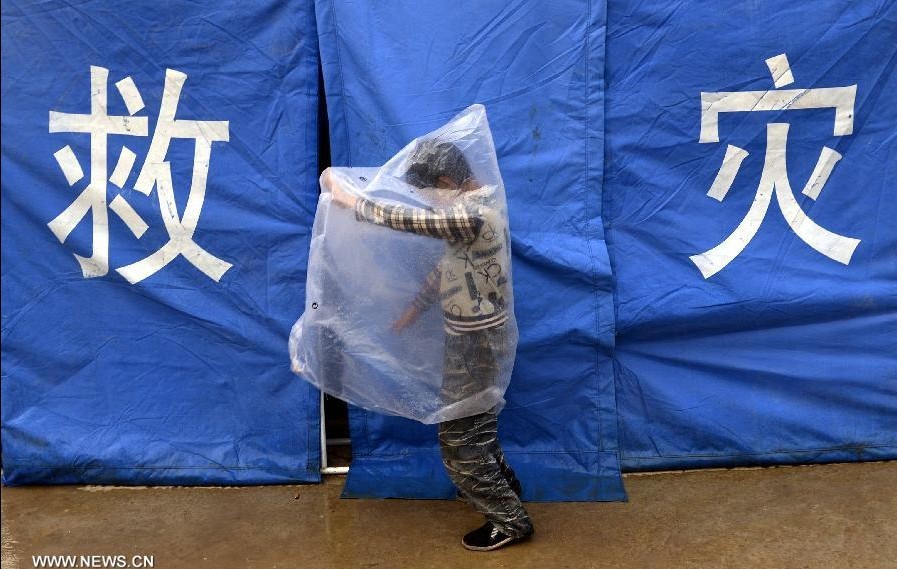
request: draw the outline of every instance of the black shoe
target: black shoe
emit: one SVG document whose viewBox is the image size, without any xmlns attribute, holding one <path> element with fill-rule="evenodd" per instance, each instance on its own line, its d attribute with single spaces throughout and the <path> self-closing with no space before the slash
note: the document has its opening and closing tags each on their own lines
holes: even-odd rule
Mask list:
<svg viewBox="0 0 897 569">
<path fill-rule="evenodd" d="M 486 522 L 483 526 L 465 535 L 462 540 L 462 544 L 466 549 L 474 551 L 490 551 L 515 543 L 527 540 L 534 534 L 533 530 L 522 536 L 514 538 L 503 533 L 490 522 Z"/>
</svg>

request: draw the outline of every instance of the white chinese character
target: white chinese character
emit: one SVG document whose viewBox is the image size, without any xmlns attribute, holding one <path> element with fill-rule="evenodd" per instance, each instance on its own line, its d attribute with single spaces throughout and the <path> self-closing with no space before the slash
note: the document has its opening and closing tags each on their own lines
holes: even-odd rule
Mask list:
<svg viewBox="0 0 897 569">
<path fill-rule="evenodd" d="M 836 234 L 818 225 L 805 214 L 796 201 L 787 176 L 786 152 L 789 123 L 769 123 L 767 127 L 767 145 L 764 165 L 756 195 L 745 217 L 732 233 L 718 245 L 704 252 L 690 257 L 706 279 L 720 271 L 742 251 L 757 232 L 768 210 L 773 194 L 786 221 L 793 231 L 812 248 L 835 261 L 848 264 L 860 240 Z M 719 143 L 718 124 L 719 115 L 723 113 L 831 108 L 835 109 L 834 136 L 852 135 L 856 85 L 829 88 L 734 92 L 701 92 L 702 105 L 700 143 Z M 748 151 L 728 144 L 721 168 L 706 195 L 722 202 L 730 188 L 744 159 L 748 156 Z M 841 155 L 831 148 L 823 147 L 816 165 L 802 192 L 813 200 L 817 199 Z M 789 85 L 794 81 L 786 55 L 782 54 L 766 60 L 777 89 Z"/>
<path fill-rule="evenodd" d="M 160 211 L 170 240 L 154 253 L 141 260 L 115 270 L 132 284 L 151 276 L 180 255 L 217 282 L 232 265 L 210 254 L 192 240 L 204 202 L 212 142 L 229 140 L 229 121 L 176 120 L 175 115 L 186 74 L 168 69 L 166 73 L 165 84 L 159 116 L 148 153 L 134 186 L 139 191 L 148 196 L 156 186 Z M 109 237 L 107 205 L 107 138 L 110 134 L 148 136 L 148 118 L 132 116 L 144 108 L 144 103 L 132 79 L 127 77 L 115 84 L 131 116 L 109 116 L 107 110 L 108 69 L 91 66 L 91 115 L 50 112 L 49 129 L 51 133 L 89 133 L 91 137 L 91 167 L 90 183 L 69 207 L 47 225 L 62 243 L 90 211 L 93 229 L 92 254 L 88 259 L 75 254 L 85 277 L 98 277 L 108 273 Z M 175 200 L 170 168 L 165 159 L 171 138 L 193 139 L 195 143 L 191 186 L 183 216 L 179 216 Z M 119 194 L 109 203 L 108 208 L 118 215 L 137 238 L 141 238 L 149 226 Z M 83 170 L 69 145 L 53 154 L 71 187 L 83 178 Z M 109 181 L 121 189 L 126 184 L 136 160 L 134 152 L 124 146 Z"/>
</svg>

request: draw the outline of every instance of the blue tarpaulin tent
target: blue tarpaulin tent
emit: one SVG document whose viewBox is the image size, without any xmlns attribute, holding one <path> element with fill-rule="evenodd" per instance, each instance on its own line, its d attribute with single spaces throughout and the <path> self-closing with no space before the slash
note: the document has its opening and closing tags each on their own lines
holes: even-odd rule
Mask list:
<svg viewBox="0 0 897 569">
<path fill-rule="evenodd" d="M 515 306 L 520 334 L 515 371 L 500 420 L 500 432 L 508 457 L 519 473 L 528 499 L 621 499 L 623 495 L 618 459 L 612 355 L 613 343 L 612 281 L 601 219 L 604 133 L 604 5 L 575 0 L 550 4 L 507 2 L 452 4 L 318 2 L 317 16 L 334 163 L 355 166 L 380 165 L 412 138 L 439 126 L 471 102 L 483 103 L 487 110 L 509 203 L 515 289 Z M 441 466 L 434 427 L 354 409 L 350 415 L 353 461 L 345 493 L 351 496 L 451 497 L 455 493 Z"/>
<path fill-rule="evenodd" d="M 224 3 L 213 9 L 192 2 L 132 3 L 125 10 L 115 2 L 2 3 L 2 441 L 4 483 L 265 483 L 320 479 L 318 392 L 291 375 L 285 349 L 289 328 L 301 308 L 317 175 L 317 56 L 311 7 L 302 2 Z"/>
<path fill-rule="evenodd" d="M 3 4 L 2 141 L 3 482 L 257 483 L 318 480 L 318 393 L 289 374 L 285 337 L 302 307 L 309 234 L 317 194 L 319 57 L 333 165 L 373 167 L 473 102 L 487 108 L 508 197 L 520 346 L 499 434 L 531 500 L 611 500 L 624 498 L 620 470 L 897 458 L 897 137 L 897 4 L 891 1 L 832 2 L 809 9 L 763 1 L 725 7 L 696 2 L 562 1 L 558 2 L 366 3 L 320 0 L 209 8 L 180 2 L 161 9 L 138 2 L 126 12 L 105 4 Z M 430 426 L 351 408 L 352 465 L 345 494 L 357 497 L 453 497 Z"/>
<path fill-rule="evenodd" d="M 610 2 L 608 23 L 605 221 L 614 269 L 617 334 L 616 353 L 620 439 L 624 469 L 651 469 L 876 459 L 897 456 L 897 188 L 897 72 L 897 5 L 893 2 L 830 2 L 808 9 L 771 2 L 737 4 L 723 9 L 711 4 Z"/>
</svg>

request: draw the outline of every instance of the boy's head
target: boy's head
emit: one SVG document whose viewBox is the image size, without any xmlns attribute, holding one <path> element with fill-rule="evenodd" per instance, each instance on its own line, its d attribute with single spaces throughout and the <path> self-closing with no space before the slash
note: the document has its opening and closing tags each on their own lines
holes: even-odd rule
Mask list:
<svg viewBox="0 0 897 569">
<path fill-rule="evenodd" d="M 454 143 L 429 139 L 425 139 L 419 142 L 412 152 L 409 160 L 410 164 L 403 177 L 404 181 L 419 188 L 437 188 L 453 190 L 468 187 L 473 180 L 473 175 L 469 163 L 461 150 Z"/>
</svg>

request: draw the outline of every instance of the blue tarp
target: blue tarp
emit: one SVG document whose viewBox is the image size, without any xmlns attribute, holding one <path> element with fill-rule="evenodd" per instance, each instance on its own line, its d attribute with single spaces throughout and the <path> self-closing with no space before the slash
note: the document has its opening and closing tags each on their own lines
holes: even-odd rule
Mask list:
<svg viewBox="0 0 897 569">
<path fill-rule="evenodd" d="M 318 20 L 335 163 L 360 166 L 379 163 L 404 143 L 471 102 L 487 105 L 509 196 L 522 342 L 500 429 L 529 490 L 527 498 L 618 499 L 615 417 L 619 416 L 622 467 L 632 469 L 872 459 L 897 456 L 897 233 L 892 222 L 897 210 L 888 193 L 895 178 L 895 11 L 893 3 L 839 3 L 808 11 L 765 2 L 724 9 L 690 2 L 609 2 L 606 47 L 603 3 L 479 3 L 457 7 L 372 7 L 331 0 L 318 2 Z M 354 460 L 346 495 L 433 497 L 452 493 L 441 473 L 430 428 L 352 410 Z M 614 353 L 614 313 L 606 307 L 606 292 L 613 287 L 617 321 Z M 602 221 L 613 265 L 613 279 L 607 275 Z M 617 390 L 606 380 L 614 362 Z"/>
<path fill-rule="evenodd" d="M 288 331 L 304 304 L 305 262 L 317 193 L 317 55 L 313 8 L 307 2 L 219 3 L 214 8 L 191 2 L 77 3 L 3 2 L 2 19 L 2 408 L 3 481 L 8 484 L 85 482 L 219 484 L 312 481 L 320 478 L 318 393 L 290 373 L 286 349 Z"/>
<path fill-rule="evenodd" d="M 618 460 L 612 360 L 613 322 L 610 270 L 601 222 L 603 161 L 604 4 L 575 1 L 556 2 L 368 3 L 324 0 L 316 5 L 334 164 L 345 166 L 380 165 L 411 139 L 436 128 L 472 102 L 486 106 L 507 194 L 512 237 L 516 312 L 521 333 L 515 369 L 500 422 L 500 437 L 530 500 L 608 500 L 624 498 Z M 345 493 L 350 496 L 453 497 L 454 492 L 440 461 L 434 427 L 354 409 L 350 413 L 353 459 Z"/>
<path fill-rule="evenodd" d="M 610 1 L 608 21 L 605 223 L 615 278 L 620 442 L 624 469 L 647 469 L 897 458 L 897 138 L 897 5 L 891 1 L 817 3 L 812 7 L 777 2 L 717 3 Z M 756 234 L 745 231 L 725 241 L 744 221 Z M 746 242 L 742 250 L 729 246 Z"/>
<path fill-rule="evenodd" d="M 119 12 L 115 3 L 4 5 L 2 67 L 2 413 L 4 482 L 251 483 L 318 479 L 318 393 L 289 373 L 286 334 L 301 309 L 316 188 L 317 51 L 320 46 L 335 166 L 377 166 L 408 142 L 476 102 L 487 108 L 508 197 L 520 346 L 499 432 L 532 500 L 611 500 L 625 498 L 619 470 L 897 458 L 897 136 L 897 3 L 882 0 L 802 6 L 763 1 L 719 7 L 712 3 L 565 0 L 560 2 L 365 3 L 319 0 L 314 8 L 300 2 L 204 7 L 178 2 L 159 8 L 139 3 Z M 431 426 L 351 409 L 353 459 L 346 496 L 453 497 Z M 102 136 L 89 130 L 112 130 L 102 164 Z M 92 109 L 116 119 L 85 119 Z"/>
</svg>

